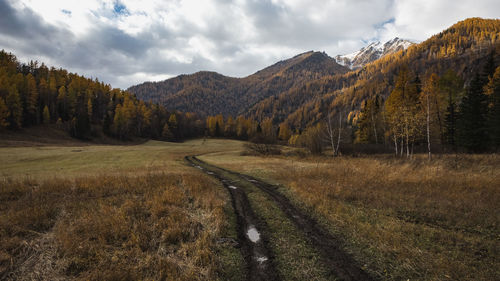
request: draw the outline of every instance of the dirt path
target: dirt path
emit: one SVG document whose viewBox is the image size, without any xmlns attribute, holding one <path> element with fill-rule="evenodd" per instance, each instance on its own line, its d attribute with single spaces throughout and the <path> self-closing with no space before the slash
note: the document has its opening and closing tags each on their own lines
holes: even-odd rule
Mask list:
<svg viewBox="0 0 500 281">
<path fill-rule="evenodd" d="M 262 231 L 262 224 L 252 209 L 245 192 L 220 174 L 203 168 L 200 164 L 204 166 L 210 166 L 194 157 L 187 156 L 185 159 L 193 166 L 218 179 L 228 190 L 231 196 L 233 207 L 236 213 L 238 229 L 237 228 L 238 237 L 238 241 L 247 266 L 247 280 L 255 281 L 266 280 L 281 280 L 273 263 L 273 256 L 267 244 L 267 239 Z"/>
<path fill-rule="evenodd" d="M 249 182 L 263 191 L 268 194 L 279 207 L 296 226 L 303 231 L 305 236 L 321 255 L 324 263 L 331 269 L 331 273 L 341 280 L 352 281 L 376 280 L 358 266 L 352 258 L 340 248 L 340 244 L 338 240 L 333 237 L 329 232 L 322 227 L 311 217 L 291 203 L 290 200 L 278 191 L 275 186 L 250 176 L 238 173 L 208 164 L 192 156 L 193 160 L 207 167 L 209 167 L 214 171 L 220 170 L 237 176 L 242 180 Z M 223 181 L 221 174 L 216 172 L 211 172 L 216 177 Z"/>
</svg>

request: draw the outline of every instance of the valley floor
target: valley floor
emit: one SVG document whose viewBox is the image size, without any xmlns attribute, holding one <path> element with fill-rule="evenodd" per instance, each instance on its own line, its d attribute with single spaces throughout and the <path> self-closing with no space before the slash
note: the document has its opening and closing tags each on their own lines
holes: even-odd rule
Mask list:
<svg viewBox="0 0 500 281">
<path fill-rule="evenodd" d="M 500 250 L 500 157 L 493 155 L 437 156 L 431 164 L 419 158 L 409 161 L 383 156 L 347 158 L 280 156 L 267 157 L 243 156 L 244 142 L 207 139 L 178 143 L 148 142 L 138 145 L 114 145 L 0 147 L 0 280 L 138 280 L 468 280 L 496 280 L 500 278 L 500 261 L 497 254 Z"/>
</svg>

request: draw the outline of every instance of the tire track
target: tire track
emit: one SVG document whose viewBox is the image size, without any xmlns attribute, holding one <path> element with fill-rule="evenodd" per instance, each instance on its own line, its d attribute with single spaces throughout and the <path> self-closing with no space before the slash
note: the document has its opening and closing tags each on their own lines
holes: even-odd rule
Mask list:
<svg viewBox="0 0 500 281">
<path fill-rule="evenodd" d="M 355 263 L 352 257 L 341 249 L 341 243 L 311 217 L 291 203 L 290 200 L 278 191 L 275 186 L 250 176 L 227 170 L 207 163 L 200 160 L 193 156 L 192 158 L 206 166 L 226 172 L 236 176 L 252 184 L 270 196 L 279 207 L 296 226 L 304 232 L 304 235 L 321 255 L 323 262 L 331 269 L 331 273 L 341 280 L 352 281 L 367 281 L 376 280 Z"/>
<path fill-rule="evenodd" d="M 185 158 L 188 163 L 194 167 L 199 169 L 211 176 L 217 178 L 230 193 L 233 207 L 235 211 L 237 219 L 237 226 L 238 242 L 245 260 L 246 266 L 246 279 L 251 281 L 272 280 L 281 280 L 274 266 L 272 254 L 267 244 L 267 238 L 260 230 L 263 225 L 253 210 L 243 189 L 231 184 L 231 181 L 225 178 L 219 173 L 207 170 L 199 165 L 211 166 L 206 164 L 195 157 L 187 156 Z"/>
</svg>

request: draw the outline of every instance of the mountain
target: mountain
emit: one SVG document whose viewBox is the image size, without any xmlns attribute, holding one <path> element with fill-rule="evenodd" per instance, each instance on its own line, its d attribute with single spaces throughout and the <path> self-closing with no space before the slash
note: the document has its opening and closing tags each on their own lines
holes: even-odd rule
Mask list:
<svg viewBox="0 0 500 281">
<path fill-rule="evenodd" d="M 397 37 L 383 44 L 379 41 L 370 43 L 368 46 L 362 48 L 358 51 L 350 54 L 344 55 L 338 55 L 335 57 L 336 61 L 340 64 L 348 67 L 351 69 L 357 69 L 362 67 L 368 63 L 372 62 L 384 56 L 395 53 L 395 52 L 406 49 L 415 43 L 408 40 L 402 39 Z"/>
<path fill-rule="evenodd" d="M 285 122 L 293 129 L 301 129 L 316 123 L 323 118 L 328 110 L 345 112 L 351 121 L 358 115 L 363 102 L 376 96 L 386 99 L 393 89 L 395 83 L 394 78 L 402 67 L 407 67 L 415 76 L 423 78 L 431 72 L 442 75 L 449 70 L 453 70 L 468 84 L 473 76 L 482 68 L 492 53 L 499 62 L 500 46 L 500 19 L 491 19 L 471 18 L 457 23 L 445 30 L 418 44 L 411 44 L 404 40 L 396 38 L 383 44 L 377 43 L 365 48 L 353 58 L 358 57 L 365 62 L 364 67 L 354 69 L 338 64 L 336 60 L 321 52 L 307 52 L 277 63 L 245 78 L 232 78 L 211 72 L 201 72 L 189 75 L 185 75 L 159 82 L 149 82 L 129 88 L 139 99 L 150 100 L 172 109 L 198 113 L 202 116 L 219 114 L 236 116 L 241 115 L 256 120 L 271 118 L 274 124 Z"/>
<path fill-rule="evenodd" d="M 307 81 L 312 81 L 321 77 L 346 73 L 350 69 L 340 65 L 332 58 L 322 52 L 310 51 L 276 63 L 249 76 L 242 78 L 232 78 L 213 72 L 200 72 L 188 75 L 183 75 L 160 82 L 148 82 L 131 87 L 127 90 L 139 98 L 146 101 L 151 100 L 156 103 L 162 104 L 168 108 L 188 112 L 195 112 L 202 116 L 220 114 L 234 116 L 246 112 L 248 108 L 264 99 L 300 85 Z"/>
<path fill-rule="evenodd" d="M 376 96 L 385 100 L 394 88 L 396 76 L 402 68 L 406 67 L 417 77 L 424 78 L 430 73 L 435 73 L 440 76 L 451 70 L 464 80 L 466 87 L 475 75 L 481 71 L 488 60 L 492 57 L 496 66 L 500 65 L 500 19 L 491 19 L 471 18 L 459 22 L 447 29 L 418 44 L 414 44 L 407 49 L 398 51 L 367 64 L 362 68 L 340 75 L 326 76 L 316 80 L 307 82 L 303 87 L 295 88 L 285 91 L 274 97 L 265 99 L 255 105 L 247 112 L 246 116 L 260 120 L 269 117 L 276 123 L 286 122 L 291 128 L 305 128 L 323 119 L 327 111 L 340 112 L 345 112 L 351 122 L 358 116 L 363 102 Z"/>
</svg>

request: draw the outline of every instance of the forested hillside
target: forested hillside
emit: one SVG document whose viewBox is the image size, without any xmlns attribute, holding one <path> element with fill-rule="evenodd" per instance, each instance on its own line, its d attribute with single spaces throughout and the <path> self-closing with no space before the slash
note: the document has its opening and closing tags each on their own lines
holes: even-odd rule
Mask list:
<svg viewBox="0 0 500 281">
<path fill-rule="evenodd" d="M 56 124 L 78 138 L 89 138 L 103 133 L 121 139 L 140 137 L 168 140 L 181 140 L 187 137 L 206 135 L 241 139 L 269 143 L 281 142 L 307 147 L 314 152 L 320 152 L 327 143 L 335 153 L 339 153 L 341 144 L 383 144 L 386 149 L 392 147 L 397 154 L 411 156 L 415 147 L 437 147 L 441 150 L 491 151 L 500 147 L 500 99 L 499 95 L 500 35 L 500 21 L 474 18 L 462 21 L 421 43 L 385 56 L 354 71 L 340 65 L 324 53 L 308 52 L 277 63 L 245 78 L 231 78 L 212 72 L 200 72 L 155 83 L 149 82 L 129 88 L 133 95 L 100 82 L 37 63 L 22 64 L 11 54 L 1 51 L 0 56 L 0 124 L 2 128 L 14 129 L 41 124 Z"/>
<path fill-rule="evenodd" d="M 324 53 L 311 51 L 277 63 L 254 74 L 244 78 L 231 78 L 212 72 L 200 72 L 190 75 L 183 75 L 160 82 L 147 82 L 127 89 L 142 100 L 151 101 L 165 106 L 169 109 L 180 110 L 190 112 L 196 112 L 203 116 L 220 114 L 234 116 L 245 113 L 250 105 L 255 104 L 268 97 L 275 96 L 284 91 L 298 87 L 308 81 L 314 80 L 327 75 L 345 74 L 349 69 L 338 64 L 335 60 Z"/>
<path fill-rule="evenodd" d="M 199 121 L 195 114 L 186 114 L 175 111 L 167 111 L 164 107 L 139 100 L 129 93 L 118 89 L 112 89 L 110 85 L 74 74 L 62 69 L 49 68 L 42 63 L 32 62 L 25 64 L 18 62 L 15 55 L 0 50 L 0 130 L 5 129 L 14 130 L 44 124 L 56 124 L 59 128 L 67 130 L 73 137 L 87 139 L 104 134 L 123 140 L 140 137 L 169 140 L 180 140 L 184 138 L 203 134 L 203 122 Z"/>
</svg>

